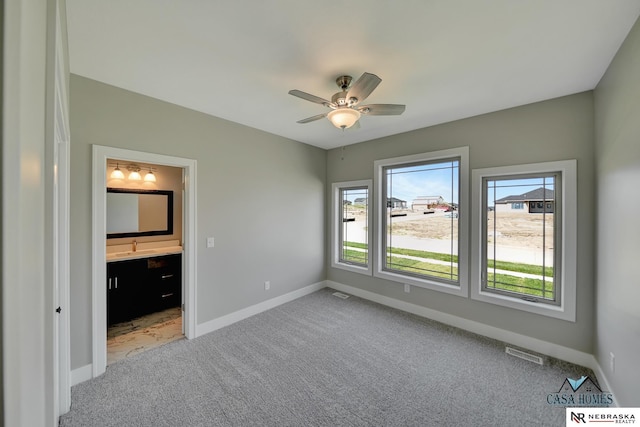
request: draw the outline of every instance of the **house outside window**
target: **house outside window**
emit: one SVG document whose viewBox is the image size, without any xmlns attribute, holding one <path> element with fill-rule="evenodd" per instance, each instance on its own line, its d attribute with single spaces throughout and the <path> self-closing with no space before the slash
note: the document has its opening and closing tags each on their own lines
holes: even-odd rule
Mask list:
<svg viewBox="0 0 640 427">
<path fill-rule="evenodd" d="M 545 163 L 473 170 L 472 218 L 476 225 L 472 239 L 472 298 L 484 301 L 571 321 L 575 321 L 576 241 L 576 161 L 562 161 Z M 530 212 L 522 213 L 500 208 L 507 200 L 523 200 Z"/>
<path fill-rule="evenodd" d="M 375 276 L 393 281 L 464 296 L 468 294 L 467 270 L 468 210 L 466 202 L 468 198 L 468 147 L 375 161 L 376 221 L 375 239 L 377 243 L 374 271 Z M 434 200 L 426 200 L 432 198 L 424 194 L 437 194 Z"/>
</svg>

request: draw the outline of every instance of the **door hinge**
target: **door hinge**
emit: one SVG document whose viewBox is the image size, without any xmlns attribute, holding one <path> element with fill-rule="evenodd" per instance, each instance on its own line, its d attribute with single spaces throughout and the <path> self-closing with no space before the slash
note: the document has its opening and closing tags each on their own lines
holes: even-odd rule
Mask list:
<svg viewBox="0 0 640 427">
<path fill-rule="evenodd" d="M 59 307 L 55 310 L 56 312 L 56 313 L 60 314 L 62 310 L 61 311 L 61 307 Z"/>
<path fill-rule="evenodd" d="M 181 306 L 181 310 L 184 311 L 185 310 L 185 306 L 183 303 Z"/>
</svg>

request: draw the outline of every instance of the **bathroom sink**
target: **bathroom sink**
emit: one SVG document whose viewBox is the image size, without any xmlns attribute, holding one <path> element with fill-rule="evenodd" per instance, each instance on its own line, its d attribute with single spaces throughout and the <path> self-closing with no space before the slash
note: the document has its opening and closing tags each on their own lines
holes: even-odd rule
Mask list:
<svg viewBox="0 0 640 427">
<path fill-rule="evenodd" d="M 149 250 L 144 250 L 132 251 L 115 253 L 114 256 L 117 257 L 127 257 L 135 255 L 142 255 L 153 254 L 157 253 L 157 251 L 153 249 L 147 249 Z"/>
<path fill-rule="evenodd" d="M 176 244 L 163 246 L 162 247 L 140 248 L 136 251 L 130 250 L 131 246 L 121 245 L 119 252 L 111 252 L 106 255 L 107 262 L 141 258 L 167 255 L 172 254 L 182 253 L 182 247 Z M 128 250 L 122 250 L 124 249 L 130 249 Z"/>
</svg>

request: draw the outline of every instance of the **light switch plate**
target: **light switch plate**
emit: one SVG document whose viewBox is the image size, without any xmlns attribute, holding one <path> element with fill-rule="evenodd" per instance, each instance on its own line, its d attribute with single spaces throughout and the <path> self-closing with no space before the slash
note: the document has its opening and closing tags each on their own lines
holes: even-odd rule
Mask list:
<svg viewBox="0 0 640 427">
<path fill-rule="evenodd" d="M 208 237 L 207 240 L 207 248 L 213 248 L 214 246 L 214 237 Z"/>
</svg>

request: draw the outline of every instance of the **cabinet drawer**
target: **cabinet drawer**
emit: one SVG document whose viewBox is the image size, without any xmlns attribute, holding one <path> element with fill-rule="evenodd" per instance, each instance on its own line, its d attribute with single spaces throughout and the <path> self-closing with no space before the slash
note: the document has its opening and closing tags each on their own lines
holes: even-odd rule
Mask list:
<svg viewBox="0 0 640 427">
<path fill-rule="evenodd" d="M 147 267 L 148 281 L 159 284 L 168 281 L 181 281 L 181 255 L 171 255 L 162 257 L 150 258 L 147 261 Z"/>
</svg>

